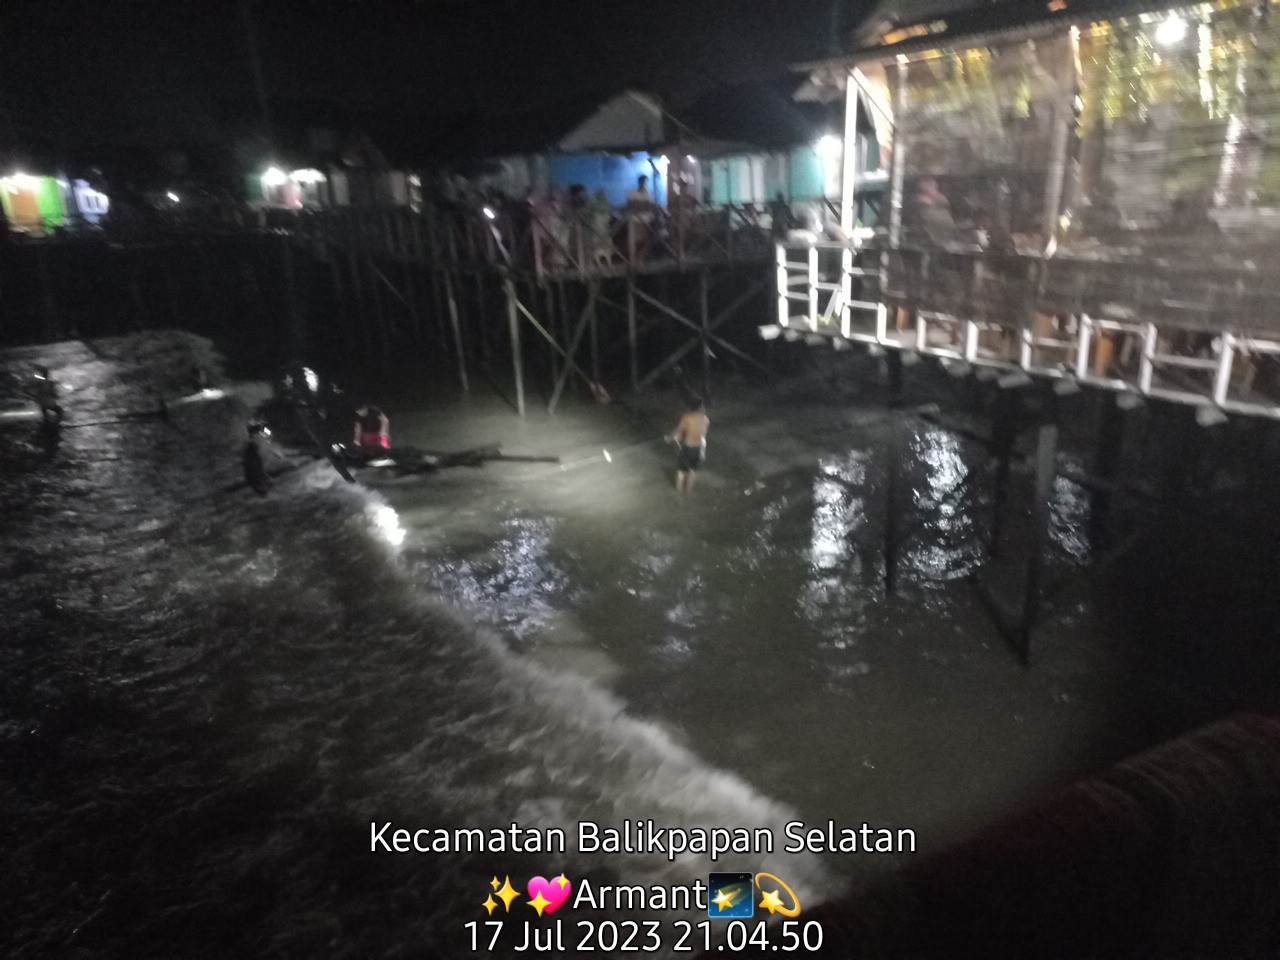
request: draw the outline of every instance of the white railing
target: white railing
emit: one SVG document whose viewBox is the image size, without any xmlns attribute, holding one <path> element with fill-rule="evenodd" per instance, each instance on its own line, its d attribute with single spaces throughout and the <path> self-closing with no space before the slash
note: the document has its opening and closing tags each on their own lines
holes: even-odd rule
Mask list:
<svg viewBox="0 0 1280 960">
<path fill-rule="evenodd" d="M 777 327 L 762 328 L 762 335 L 854 341 L 977 365 L 1024 372 L 1041 377 L 1069 379 L 1093 386 L 1243 414 L 1280 419 L 1280 404 L 1256 396 L 1251 389 L 1252 357 L 1263 353 L 1280 358 L 1280 334 L 1270 338 L 1231 329 L 1198 329 L 1139 318 L 1126 309 L 1107 307 L 1097 316 L 1082 313 L 1062 318 L 1051 325 L 1057 329 L 1046 334 L 1035 316 L 1022 325 L 973 319 L 935 310 L 915 309 L 903 324 L 901 311 L 879 300 L 854 299 L 854 280 L 879 276 L 879 269 L 860 266 L 859 256 L 867 256 L 859 241 L 847 243 L 816 240 L 779 242 L 776 247 L 778 306 Z M 1213 335 L 1212 344 L 1194 351 L 1184 342 L 1181 347 L 1171 346 L 1196 335 Z M 852 323 L 857 314 L 874 315 L 874 325 Z M 1232 392 L 1239 380 L 1244 388 Z"/>
</svg>

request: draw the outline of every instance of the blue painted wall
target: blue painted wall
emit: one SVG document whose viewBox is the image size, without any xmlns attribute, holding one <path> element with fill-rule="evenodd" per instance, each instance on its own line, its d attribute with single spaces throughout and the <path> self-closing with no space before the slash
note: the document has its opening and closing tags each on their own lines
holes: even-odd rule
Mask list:
<svg viewBox="0 0 1280 960">
<path fill-rule="evenodd" d="M 639 153 L 628 156 L 599 153 L 578 153 L 574 154 L 553 154 L 547 159 L 551 184 L 566 192 L 574 184 L 582 184 L 590 195 L 598 189 L 604 189 L 612 206 L 621 206 L 626 203 L 628 191 L 635 187 L 639 175 L 649 176 L 649 192 L 659 204 L 666 205 L 665 164 L 658 163 L 658 155 Z"/>
</svg>

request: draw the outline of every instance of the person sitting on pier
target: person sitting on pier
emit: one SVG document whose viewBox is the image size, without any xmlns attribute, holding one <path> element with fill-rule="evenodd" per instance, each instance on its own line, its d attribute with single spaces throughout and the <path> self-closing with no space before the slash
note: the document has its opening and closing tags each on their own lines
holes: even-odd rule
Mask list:
<svg viewBox="0 0 1280 960">
<path fill-rule="evenodd" d="M 353 444 L 361 454 L 381 454 L 389 449 L 389 419 L 379 408 L 371 404 L 364 403 L 355 410 Z"/>
<path fill-rule="evenodd" d="M 956 230 L 948 198 L 941 190 L 936 179 L 932 177 L 925 177 L 919 182 L 916 200 L 918 208 L 916 212 L 920 229 L 928 240 L 937 243 L 945 243 L 954 239 Z"/>
<path fill-rule="evenodd" d="M 696 473 L 705 458 L 705 454 L 709 419 L 705 411 L 705 401 L 694 397 L 670 438 L 678 444 L 676 485 L 679 492 L 692 491 L 696 478 Z"/>
<path fill-rule="evenodd" d="M 630 212 L 651 212 L 650 208 L 653 204 L 653 199 L 647 187 L 648 179 L 647 175 L 640 175 L 637 180 L 637 186 L 629 191 L 627 197 L 627 205 Z"/>
<path fill-rule="evenodd" d="M 611 227 L 612 211 L 606 192 L 602 187 L 595 191 L 586 214 L 592 259 L 598 264 L 607 264 L 614 258 L 614 242 Z"/>
</svg>

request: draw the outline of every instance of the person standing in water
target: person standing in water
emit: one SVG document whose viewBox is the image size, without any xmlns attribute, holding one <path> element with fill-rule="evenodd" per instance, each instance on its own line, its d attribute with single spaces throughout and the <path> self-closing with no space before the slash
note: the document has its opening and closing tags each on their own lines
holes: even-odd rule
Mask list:
<svg viewBox="0 0 1280 960">
<path fill-rule="evenodd" d="M 271 489 L 272 481 L 266 466 L 266 459 L 271 454 L 269 442 L 270 432 L 265 422 L 259 419 L 252 419 L 246 426 L 248 438 L 242 450 L 242 465 L 246 483 L 261 496 L 266 496 Z"/>
<path fill-rule="evenodd" d="M 709 424 L 709 418 L 705 411 L 705 402 L 700 399 L 694 399 L 670 438 L 678 444 L 678 452 L 676 482 L 677 490 L 681 492 L 692 491 L 696 480 L 696 474 L 705 457 L 707 435 Z"/>
<path fill-rule="evenodd" d="M 378 407 L 366 403 L 355 409 L 353 444 L 362 454 L 381 454 L 389 449 L 389 419 Z"/>
</svg>

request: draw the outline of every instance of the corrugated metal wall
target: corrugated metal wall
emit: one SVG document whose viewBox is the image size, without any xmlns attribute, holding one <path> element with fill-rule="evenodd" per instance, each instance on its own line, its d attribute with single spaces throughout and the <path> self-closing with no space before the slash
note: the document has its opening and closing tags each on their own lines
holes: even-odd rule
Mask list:
<svg viewBox="0 0 1280 960">
<path fill-rule="evenodd" d="M 1227 323 L 1280 327 L 1272 306 L 1280 302 L 1280 222 L 1280 21 L 1268 5 L 1207 4 L 1024 39 L 990 39 L 974 49 L 924 55 L 889 71 L 903 166 L 901 246 L 933 252 L 929 277 L 921 276 L 909 253 L 897 259 L 892 287 L 917 289 L 928 307 L 983 312 L 975 302 L 973 254 L 985 254 L 986 287 L 1021 286 L 1030 298 L 1047 292 L 1066 308 L 1097 311 L 1112 302 L 1145 315 L 1196 325 Z M 1023 263 L 1000 264 L 990 253 L 1036 255 L 1055 249 L 1039 294 Z M 1005 289 L 998 310 L 1025 319 L 1030 311 Z"/>
</svg>

